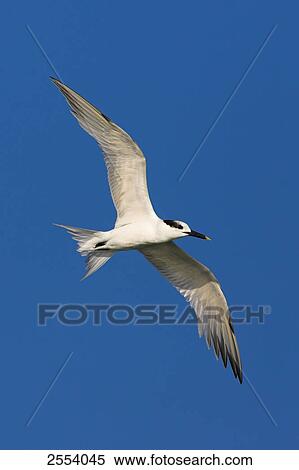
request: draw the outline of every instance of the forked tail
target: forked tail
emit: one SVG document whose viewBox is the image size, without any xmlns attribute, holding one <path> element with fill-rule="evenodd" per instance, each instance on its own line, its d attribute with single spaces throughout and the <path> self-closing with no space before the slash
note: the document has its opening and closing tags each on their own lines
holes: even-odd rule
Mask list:
<svg viewBox="0 0 299 470">
<path fill-rule="evenodd" d="M 82 279 L 82 280 L 87 278 L 107 262 L 111 258 L 115 251 L 106 249 L 96 248 L 96 246 L 101 239 L 101 232 L 94 230 L 85 229 L 62 225 L 58 224 L 53 225 L 66 229 L 67 231 L 77 243 L 78 245 L 77 251 L 83 256 L 86 256 L 86 272 Z"/>
</svg>

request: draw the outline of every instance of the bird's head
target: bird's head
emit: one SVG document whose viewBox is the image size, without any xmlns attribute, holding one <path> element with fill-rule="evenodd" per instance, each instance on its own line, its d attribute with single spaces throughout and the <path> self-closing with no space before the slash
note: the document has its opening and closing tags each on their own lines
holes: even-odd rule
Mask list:
<svg viewBox="0 0 299 470">
<path fill-rule="evenodd" d="M 168 220 L 168 219 L 163 222 L 173 229 L 174 233 L 174 238 L 178 238 L 186 236 L 192 236 L 198 238 L 200 238 L 206 240 L 211 240 L 211 238 L 199 232 L 195 231 L 190 228 L 188 224 L 182 221 L 174 220 Z"/>
</svg>

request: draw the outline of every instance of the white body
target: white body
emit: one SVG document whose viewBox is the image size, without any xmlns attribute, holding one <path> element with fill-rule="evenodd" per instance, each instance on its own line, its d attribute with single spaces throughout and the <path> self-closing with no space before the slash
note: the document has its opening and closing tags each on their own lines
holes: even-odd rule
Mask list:
<svg viewBox="0 0 299 470">
<path fill-rule="evenodd" d="M 173 229 L 167 225 L 159 218 L 157 216 L 150 218 L 146 218 L 122 226 L 116 227 L 109 231 L 95 233 L 93 238 L 86 241 L 86 243 L 81 245 L 80 250 L 85 251 L 93 249 L 97 242 L 105 242 L 105 245 L 102 245 L 100 249 L 109 249 L 117 251 L 133 249 L 138 249 L 143 246 L 167 242 L 188 235 L 181 232 L 177 233 Z"/>
</svg>

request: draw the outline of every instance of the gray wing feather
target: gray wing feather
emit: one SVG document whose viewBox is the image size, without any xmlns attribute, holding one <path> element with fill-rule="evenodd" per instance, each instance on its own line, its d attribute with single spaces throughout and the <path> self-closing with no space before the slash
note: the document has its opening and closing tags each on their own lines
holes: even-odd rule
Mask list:
<svg viewBox="0 0 299 470">
<path fill-rule="evenodd" d="M 128 134 L 109 119 L 99 110 L 77 93 L 56 79 L 52 79 L 54 83 L 63 94 L 71 108 L 73 114 L 78 121 L 81 127 L 95 139 L 103 152 L 104 158 L 108 173 L 109 184 L 112 197 L 117 213 L 117 219 L 116 226 L 118 226 L 138 220 L 138 218 L 148 215 L 153 215 L 154 211 L 148 193 L 146 175 L 146 161 L 142 152 L 138 146 Z"/>
<path fill-rule="evenodd" d="M 169 281 L 186 299 L 195 310 L 198 320 L 198 328 L 200 336 L 205 336 L 209 349 L 212 344 L 217 358 L 221 355 L 225 368 L 229 359 L 234 374 L 242 384 L 242 369 L 239 351 L 228 308 L 226 300 L 218 282 L 213 273 L 205 266 L 194 259 L 172 242 L 168 242 L 151 246 L 142 247 L 140 251 Z"/>
</svg>

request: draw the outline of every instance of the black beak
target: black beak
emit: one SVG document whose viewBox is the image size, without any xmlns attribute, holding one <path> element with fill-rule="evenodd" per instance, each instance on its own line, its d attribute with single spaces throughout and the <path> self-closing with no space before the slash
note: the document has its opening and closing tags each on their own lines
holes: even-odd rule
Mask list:
<svg viewBox="0 0 299 470">
<path fill-rule="evenodd" d="M 186 233 L 190 236 L 197 237 L 195 238 L 200 238 L 206 240 L 211 240 L 211 238 L 199 232 L 192 230 L 189 232 L 184 232 Z"/>
</svg>

